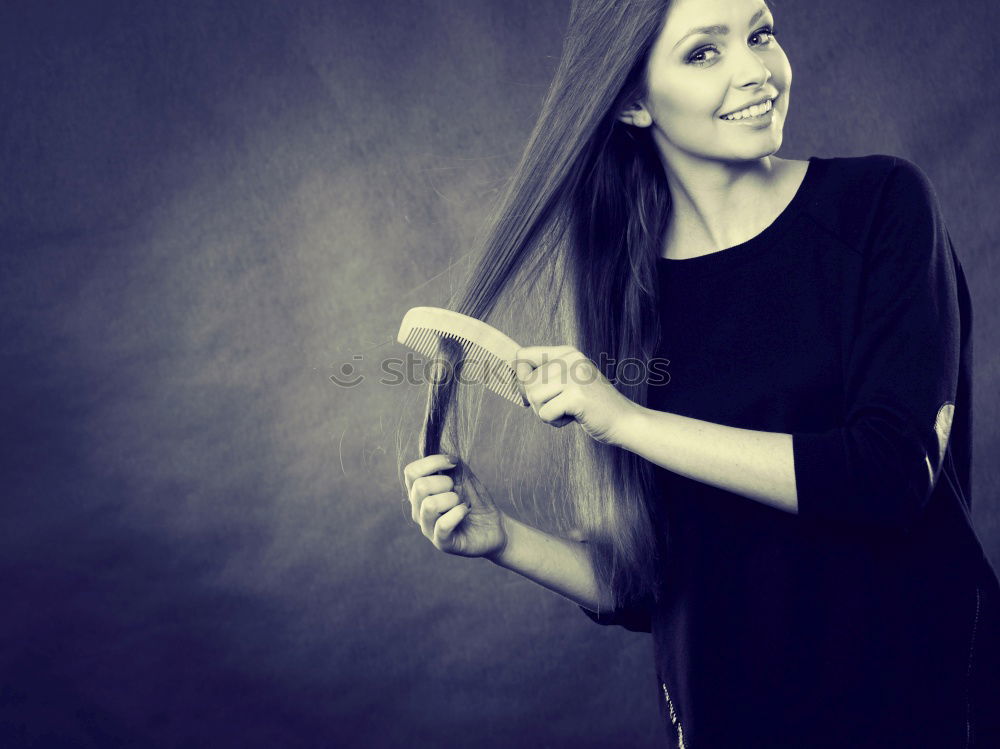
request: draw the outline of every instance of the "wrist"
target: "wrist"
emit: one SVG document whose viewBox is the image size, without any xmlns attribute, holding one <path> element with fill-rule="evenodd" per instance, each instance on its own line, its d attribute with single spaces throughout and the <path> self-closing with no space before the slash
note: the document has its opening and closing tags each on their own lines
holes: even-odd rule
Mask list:
<svg viewBox="0 0 1000 749">
<path fill-rule="evenodd" d="M 616 447 L 635 452 L 638 437 L 642 434 L 645 419 L 650 410 L 636 403 L 632 402 L 630 406 L 624 410 L 620 417 L 613 433 L 614 437 L 611 444 Z"/>
<path fill-rule="evenodd" d="M 499 520 L 503 538 L 503 542 L 498 549 L 483 556 L 491 562 L 500 566 L 505 566 L 504 562 L 511 543 L 511 532 L 516 521 L 508 515 L 501 511 L 499 515 Z"/>
</svg>

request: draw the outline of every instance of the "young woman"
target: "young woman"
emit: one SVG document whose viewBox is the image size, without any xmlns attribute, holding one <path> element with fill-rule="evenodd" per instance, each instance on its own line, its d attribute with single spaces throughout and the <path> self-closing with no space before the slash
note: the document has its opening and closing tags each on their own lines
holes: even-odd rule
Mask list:
<svg viewBox="0 0 1000 749">
<path fill-rule="evenodd" d="M 596 483 L 576 480 L 561 488 L 576 533 L 567 538 L 543 532 L 500 511 L 464 462 L 440 449 L 451 396 L 444 386 L 432 386 L 419 457 L 403 471 L 413 520 L 440 551 L 488 558 L 576 602 L 594 621 L 652 633 L 660 703 L 670 745 L 685 747 L 997 747 L 1000 587 L 970 522 L 971 365 L 969 292 L 931 185 L 915 164 L 889 156 L 797 160 L 777 158 L 790 100 L 791 70 L 763 0 L 593 0 L 574 2 L 560 65 L 536 127 L 458 310 L 486 320 L 529 257 L 545 268 L 562 256 L 575 322 L 573 345 L 526 347 L 519 352 L 518 377 L 538 418 L 555 427 L 578 423 Z M 603 352 L 617 360 L 670 361 L 667 381 L 611 381 L 594 361 Z"/>
</svg>

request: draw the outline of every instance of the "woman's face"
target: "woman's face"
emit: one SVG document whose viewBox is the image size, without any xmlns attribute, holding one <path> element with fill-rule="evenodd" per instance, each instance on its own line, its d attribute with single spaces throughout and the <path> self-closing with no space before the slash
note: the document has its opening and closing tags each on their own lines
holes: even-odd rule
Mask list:
<svg viewBox="0 0 1000 749">
<path fill-rule="evenodd" d="M 633 123 L 642 125 L 653 124 L 653 137 L 667 162 L 685 156 L 731 162 L 762 158 L 779 150 L 792 77 L 789 61 L 773 34 L 773 16 L 762 0 L 675 0 L 670 7 L 664 26 L 651 51 L 647 72 L 648 95 L 644 104 L 648 113 Z M 765 99 L 774 100 L 749 111 L 740 111 Z M 726 116 L 736 112 L 739 119 Z"/>
</svg>

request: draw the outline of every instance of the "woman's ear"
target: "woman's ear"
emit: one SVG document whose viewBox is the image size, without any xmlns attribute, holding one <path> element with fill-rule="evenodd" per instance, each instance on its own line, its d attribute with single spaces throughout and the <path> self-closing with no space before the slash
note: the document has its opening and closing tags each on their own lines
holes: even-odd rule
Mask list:
<svg viewBox="0 0 1000 749">
<path fill-rule="evenodd" d="M 632 106 L 624 109 L 618 116 L 620 122 L 642 128 L 649 127 L 653 122 L 652 117 L 648 110 L 640 103 L 637 103 Z"/>
</svg>

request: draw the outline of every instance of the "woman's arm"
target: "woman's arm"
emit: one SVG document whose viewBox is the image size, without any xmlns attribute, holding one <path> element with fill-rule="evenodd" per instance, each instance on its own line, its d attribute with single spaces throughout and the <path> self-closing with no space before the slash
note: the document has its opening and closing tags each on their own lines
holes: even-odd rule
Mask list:
<svg viewBox="0 0 1000 749">
<path fill-rule="evenodd" d="M 500 566 L 507 568 L 590 610 L 605 613 L 597 615 L 608 620 L 612 605 L 602 605 L 599 587 L 589 553 L 581 542 L 556 537 L 527 525 L 502 512 L 468 466 L 463 465 L 459 475 L 466 479 L 461 498 L 454 478 L 447 473 L 459 465 L 457 458 L 441 453 L 421 457 L 407 465 L 403 472 L 413 521 L 419 524 L 423 533 L 439 549 L 448 553 L 485 558 Z M 648 628 L 639 616 L 632 616 L 625 624 Z"/>
<path fill-rule="evenodd" d="M 792 434 L 751 430 L 727 426 L 635 405 L 624 419 L 616 441 L 618 445 L 666 469 L 692 479 L 715 486 L 791 513 L 797 513 L 798 509 L 793 452 Z"/>
<path fill-rule="evenodd" d="M 519 521 L 505 514 L 503 520 L 508 541 L 500 552 L 487 558 L 499 566 L 514 571 L 544 587 L 592 611 L 611 609 L 610 603 L 599 602 L 599 590 L 591 560 L 582 542 L 556 537 Z"/>
<path fill-rule="evenodd" d="M 798 508 L 792 435 L 736 428 L 642 407 L 618 391 L 579 349 L 565 345 L 520 347 L 515 358 L 517 377 L 526 397 L 540 418 L 554 427 L 561 427 L 575 420 L 589 436 L 601 442 L 628 450 L 662 467 L 695 480 L 737 493 L 795 514 Z"/>
</svg>

